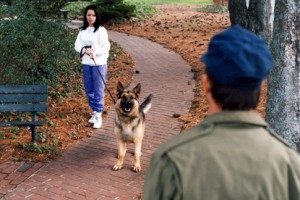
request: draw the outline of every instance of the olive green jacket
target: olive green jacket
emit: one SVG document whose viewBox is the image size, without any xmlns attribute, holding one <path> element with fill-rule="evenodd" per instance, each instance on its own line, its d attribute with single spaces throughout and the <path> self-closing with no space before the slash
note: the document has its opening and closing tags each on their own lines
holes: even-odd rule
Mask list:
<svg viewBox="0 0 300 200">
<path fill-rule="evenodd" d="M 230 112 L 223 112 L 208 116 L 200 125 L 174 138 L 163 145 L 153 154 L 145 183 L 143 195 L 144 200 L 176 199 L 193 200 L 197 199 L 206 200 L 292 200 L 290 199 L 300 200 L 300 158 L 297 152 L 290 148 L 277 136 L 269 132 L 267 128 L 268 124 L 262 119 L 258 113 L 252 112 L 232 111 Z"/>
</svg>

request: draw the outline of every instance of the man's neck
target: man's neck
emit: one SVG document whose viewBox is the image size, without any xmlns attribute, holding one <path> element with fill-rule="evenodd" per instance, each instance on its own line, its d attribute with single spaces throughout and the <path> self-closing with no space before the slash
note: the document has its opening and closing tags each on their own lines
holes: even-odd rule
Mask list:
<svg viewBox="0 0 300 200">
<path fill-rule="evenodd" d="M 221 110 L 220 106 L 209 106 L 208 113 L 208 115 L 211 115 L 217 113 L 222 112 L 222 108 Z"/>
</svg>

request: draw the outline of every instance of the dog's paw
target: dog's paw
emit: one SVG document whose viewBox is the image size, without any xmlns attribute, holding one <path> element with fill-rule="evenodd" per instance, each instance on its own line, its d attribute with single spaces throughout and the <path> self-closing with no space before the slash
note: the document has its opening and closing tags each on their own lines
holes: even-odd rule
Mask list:
<svg viewBox="0 0 300 200">
<path fill-rule="evenodd" d="M 136 165 L 133 167 L 133 171 L 136 172 L 140 172 L 141 170 L 141 166 L 140 165 Z"/>
<path fill-rule="evenodd" d="M 115 166 L 114 164 L 113 170 L 116 171 L 120 170 L 122 167 L 122 165 L 120 164 L 116 164 Z"/>
</svg>

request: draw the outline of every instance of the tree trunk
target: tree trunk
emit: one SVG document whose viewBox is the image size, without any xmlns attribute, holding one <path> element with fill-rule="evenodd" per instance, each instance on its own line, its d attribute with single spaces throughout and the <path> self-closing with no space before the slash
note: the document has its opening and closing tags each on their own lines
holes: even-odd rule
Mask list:
<svg viewBox="0 0 300 200">
<path fill-rule="evenodd" d="M 230 13 L 230 18 L 231 24 L 238 24 L 247 29 L 255 33 L 260 36 L 269 44 L 271 39 L 271 27 L 269 21 L 270 23 L 271 11 L 272 11 L 271 2 L 273 0 L 249 0 L 249 7 L 247 8 L 246 0 L 229 0 L 228 5 L 228 9 Z"/>
<path fill-rule="evenodd" d="M 300 153 L 300 41 L 300 5 L 299 0 L 281 0 L 275 2 L 274 32 L 271 44 L 271 48 L 274 60 L 274 65 L 269 76 L 268 83 L 268 97 L 266 109 L 266 119 L 271 126 L 280 135 L 295 149 Z"/>
</svg>

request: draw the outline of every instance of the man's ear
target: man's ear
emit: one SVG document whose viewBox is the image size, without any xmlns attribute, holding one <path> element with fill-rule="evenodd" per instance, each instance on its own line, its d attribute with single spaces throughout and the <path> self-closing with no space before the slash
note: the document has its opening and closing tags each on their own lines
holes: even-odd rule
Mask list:
<svg viewBox="0 0 300 200">
<path fill-rule="evenodd" d="M 265 79 L 262 81 L 262 85 L 261 83 L 260 89 L 262 89 L 266 84 L 267 86 L 267 79 Z"/>
<path fill-rule="evenodd" d="M 208 75 L 206 74 L 202 74 L 201 80 L 202 82 L 203 89 L 206 95 L 211 92 L 211 85 L 209 81 Z"/>
</svg>

